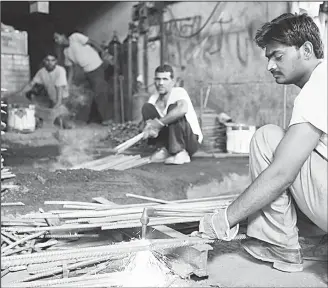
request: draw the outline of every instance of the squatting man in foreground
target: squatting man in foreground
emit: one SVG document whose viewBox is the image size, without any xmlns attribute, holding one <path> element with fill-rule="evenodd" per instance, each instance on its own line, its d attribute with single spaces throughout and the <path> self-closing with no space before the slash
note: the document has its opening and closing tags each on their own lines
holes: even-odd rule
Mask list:
<svg viewBox="0 0 328 288">
<path fill-rule="evenodd" d="M 319 29 L 310 17 L 305 14 L 301 15 L 287 13 L 280 16 L 265 25 L 257 32 L 255 40 L 258 46 L 265 49 L 265 54 L 268 60 L 267 69 L 275 79 L 278 84 L 293 84 L 302 89 L 295 100 L 290 124 L 286 131 L 277 126 L 271 125 L 262 126 L 255 134 L 250 144 L 250 174 L 252 178 L 252 184 L 234 201 L 225 209 L 219 210 L 215 213 L 206 215 L 201 219 L 199 229 L 195 234 L 202 237 L 216 238 L 228 241 L 234 238 L 238 231 L 240 221 L 248 217 L 247 235 L 251 238 L 246 239 L 242 244 L 245 250 L 254 257 L 260 260 L 273 263 L 273 267 L 279 270 L 289 272 L 303 271 L 303 261 L 298 237 L 297 216 L 304 215 L 320 228 L 327 233 L 327 122 L 327 64 L 324 60 L 323 44 L 320 37 Z"/>
<path fill-rule="evenodd" d="M 149 139 L 148 144 L 156 146 L 157 150 L 151 157 L 151 162 L 165 162 L 165 164 L 182 164 L 191 162 L 190 157 L 196 152 L 203 137 L 198 121 L 197 116 L 187 91 L 181 87 L 174 87 L 174 73 L 172 67 L 168 65 L 164 65 L 156 68 L 155 73 L 155 85 L 157 92 L 149 98 L 148 102 L 142 108 L 142 116 L 146 124 L 144 130 L 144 139 Z"/>
</svg>

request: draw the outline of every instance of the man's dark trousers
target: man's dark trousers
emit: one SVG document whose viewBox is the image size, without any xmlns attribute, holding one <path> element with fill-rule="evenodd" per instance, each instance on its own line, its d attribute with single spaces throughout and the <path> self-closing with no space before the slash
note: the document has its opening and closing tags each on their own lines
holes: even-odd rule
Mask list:
<svg viewBox="0 0 328 288">
<path fill-rule="evenodd" d="M 103 64 L 96 69 L 90 72 L 86 73 L 86 76 L 91 86 L 91 88 L 95 94 L 94 102 L 95 100 L 95 102 L 102 121 L 106 121 L 111 119 L 112 117 L 112 108 L 110 104 L 109 97 L 109 89 L 107 81 L 105 79 L 104 69 Z"/>
<path fill-rule="evenodd" d="M 185 115 L 176 121 L 161 129 L 157 138 L 149 138 L 149 145 L 156 145 L 157 148 L 165 147 L 170 154 L 176 154 L 182 151 L 182 150 L 186 150 L 191 157 L 198 149 L 199 145 L 198 140 L 198 136 L 193 133 L 190 125 L 187 121 Z M 146 121 L 150 119 L 161 118 L 159 114 L 154 105 L 146 102 L 142 108 L 142 112 L 143 120 Z M 176 104 L 171 104 L 168 108 L 168 113 L 178 105 Z"/>
</svg>

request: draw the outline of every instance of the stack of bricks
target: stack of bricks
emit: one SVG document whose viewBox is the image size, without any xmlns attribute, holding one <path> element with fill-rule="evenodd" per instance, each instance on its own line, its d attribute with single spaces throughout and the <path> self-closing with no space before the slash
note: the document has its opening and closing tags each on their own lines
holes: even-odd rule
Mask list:
<svg viewBox="0 0 328 288">
<path fill-rule="evenodd" d="M 12 29 L 4 28 L 1 32 L 1 87 L 6 89 L 8 93 L 12 93 L 17 91 L 21 89 L 30 79 L 30 67 L 28 51 L 28 36 L 26 31 L 19 31 Z"/>
</svg>

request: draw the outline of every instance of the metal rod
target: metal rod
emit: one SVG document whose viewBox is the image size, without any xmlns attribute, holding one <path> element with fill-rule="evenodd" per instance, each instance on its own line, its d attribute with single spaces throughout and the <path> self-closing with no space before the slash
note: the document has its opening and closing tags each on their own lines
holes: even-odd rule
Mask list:
<svg viewBox="0 0 328 288">
<path fill-rule="evenodd" d="M 119 85 L 120 91 L 120 99 L 121 107 L 120 105 L 121 109 L 121 123 L 124 123 L 125 119 L 124 108 L 124 102 L 123 85 L 123 77 L 121 74 L 119 77 L 119 81 L 120 87 Z"/>
<path fill-rule="evenodd" d="M 144 75 L 145 91 L 148 92 L 148 35 L 149 34 L 145 33 L 143 39 L 143 67 Z"/>
<path fill-rule="evenodd" d="M 119 122 L 119 106 L 118 85 L 118 81 L 119 67 L 118 69 L 119 63 L 119 56 L 118 41 L 117 37 L 116 32 L 114 32 L 113 41 L 112 39 L 113 44 L 114 56 L 114 74 L 113 78 L 114 98 L 114 118 L 116 122 Z"/>
<path fill-rule="evenodd" d="M 128 42 L 128 114 L 127 116 L 128 120 L 131 120 L 132 116 L 132 95 L 133 79 L 133 75 L 132 71 L 133 67 L 132 58 L 132 32 L 130 29 L 129 33 L 128 38 L 127 44 Z"/>
<path fill-rule="evenodd" d="M 139 195 L 128 193 L 126 193 L 126 197 L 130 197 L 140 199 L 151 201 L 159 203 L 165 203 L 163 204 L 171 203 L 173 202 L 169 201 L 168 201 L 160 199 L 150 197 Z"/>
<path fill-rule="evenodd" d="M 159 19 L 160 37 L 160 65 L 162 66 L 164 63 L 164 32 L 165 34 L 164 27 L 164 17 L 163 8 L 161 7 L 159 11 Z"/>
</svg>

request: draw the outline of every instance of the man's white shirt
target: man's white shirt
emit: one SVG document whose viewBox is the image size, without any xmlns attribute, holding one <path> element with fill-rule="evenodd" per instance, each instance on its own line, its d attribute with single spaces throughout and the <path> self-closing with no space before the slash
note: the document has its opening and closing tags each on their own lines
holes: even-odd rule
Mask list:
<svg viewBox="0 0 328 288">
<path fill-rule="evenodd" d="M 186 114 L 185 115 L 187 122 L 189 123 L 193 133 L 198 136 L 198 142 L 201 143 L 203 139 L 203 135 L 199 124 L 197 116 L 190 98 L 187 92 L 184 88 L 180 87 L 173 87 L 167 101 L 164 111 L 161 111 L 156 105 L 159 95 L 158 93 L 151 95 L 148 101 L 148 103 L 153 104 L 157 110 L 160 116 L 163 117 L 167 114 L 167 110 L 170 105 L 175 103 L 179 100 L 184 100 L 186 101 L 188 106 L 188 110 Z"/>
<path fill-rule="evenodd" d="M 297 97 L 295 98 L 293 111 L 291 120 L 289 126 L 300 123 L 308 122 L 323 132 L 316 149 L 321 155 L 327 159 L 327 89 L 327 61 L 322 61 L 314 70 L 311 75 L 309 80 L 303 87 Z"/>
</svg>

